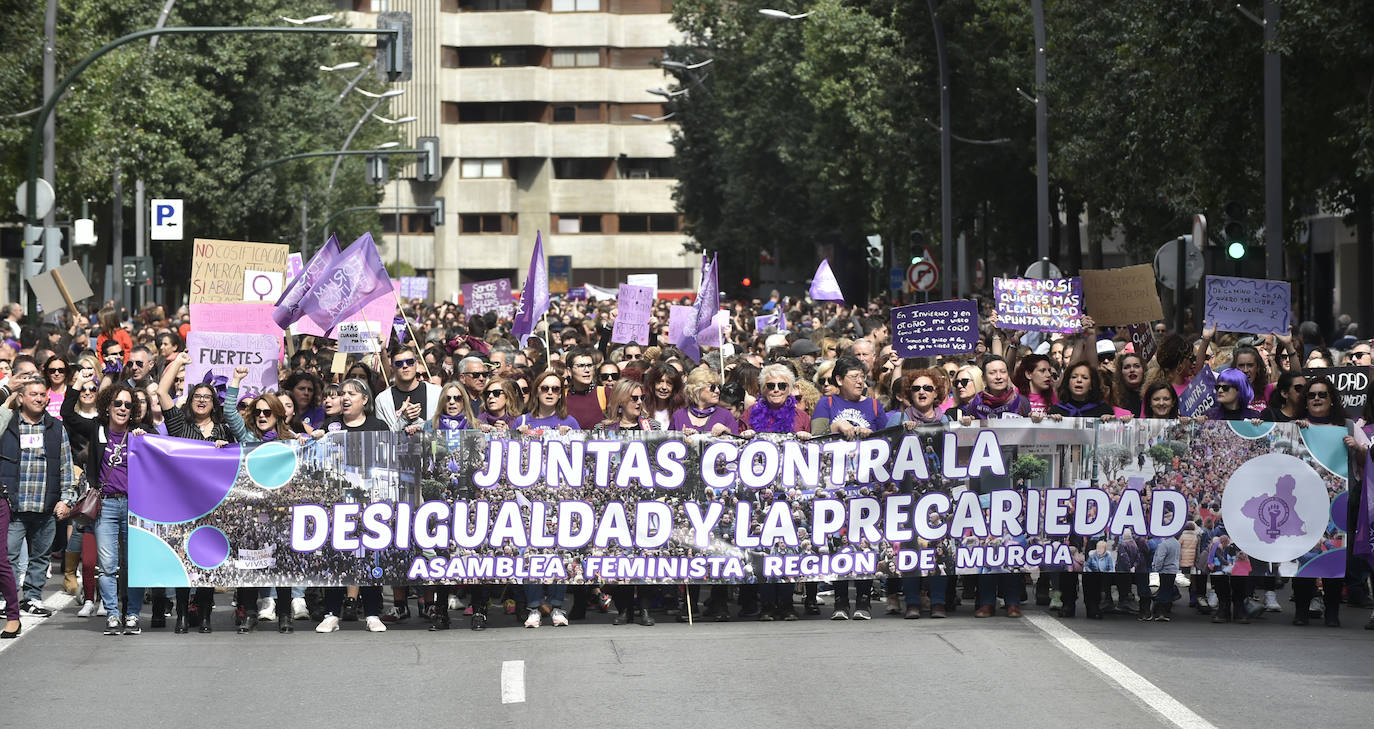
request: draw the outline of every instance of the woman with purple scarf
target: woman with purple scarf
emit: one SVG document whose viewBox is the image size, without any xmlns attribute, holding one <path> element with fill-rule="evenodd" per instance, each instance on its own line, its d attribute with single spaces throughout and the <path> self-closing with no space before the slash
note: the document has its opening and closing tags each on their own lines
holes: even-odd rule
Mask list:
<svg viewBox="0 0 1374 729">
<path fill-rule="evenodd" d="M 985 388 L 974 396 L 962 409 L 963 420 L 969 421 L 1005 418 L 1028 418 L 1031 414 L 1031 404 L 1029 399 L 1017 391 L 1012 383 L 1006 360 L 999 356 L 991 355 L 984 358 L 982 366 L 985 382 Z"/>
</svg>

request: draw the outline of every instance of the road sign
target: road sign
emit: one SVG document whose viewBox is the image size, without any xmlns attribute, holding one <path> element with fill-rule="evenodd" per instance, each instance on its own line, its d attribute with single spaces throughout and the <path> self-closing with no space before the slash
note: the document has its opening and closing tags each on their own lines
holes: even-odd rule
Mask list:
<svg viewBox="0 0 1374 729">
<path fill-rule="evenodd" d="M 913 291 L 926 293 L 934 290 L 939 280 L 939 268 L 931 257 L 925 257 L 920 261 L 909 266 L 906 273 L 908 282 L 911 286 Z"/>
<path fill-rule="evenodd" d="M 984 260 L 981 258 L 975 259 L 974 270 L 974 287 L 981 290 L 986 284 L 986 273 Z"/>
<path fill-rule="evenodd" d="M 151 217 L 150 240 L 183 240 L 183 199 L 152 199 L 151 204 Z"/>
<path fill-rule="evenodd" d="M 1180 240 L 1186 245 L 1185 252 L 1186 281 L 1185 288 L 1197 286 L 1202 279 L 1204 266 L 1203 256 L 1192 236 L 1188 235 L 1165 243 L 1157 252 L 1154 262 L 1157 279 L 1166 288 L 1175 290 L 1178 279 L 1178 247 Z"/>
<path fill-rule="evenodd" d="M 36 208 L 34 214 L 36 218 L 43 218 L 51 211 L 55 200 L 55 194 L 53 188 L 49 182 L 42 178 L 37 178 Z M 19 185 L 15 198 L 17 209 L 20 215 L 27 215 L 27 180 Z"/>
<path fill-rule="evenodd" d="M 901 291 L 904 281 L 904 272 L 899 268 L 892 268 L 890 272 L 889 286 L 890 290 L 896 292 Z"/>
<path fill-rule="evenodd" d="M 1062 271 L 1056 265 L 1051 262 L 1040 261 L 1032 264 L 1027 268 L 1024 274 L 1024 278 L 1037 279 L 1057 279 L 1063 277 Z M 1046 265 L 1048 269 L 1048 275 L 1042 275 L 1042 270 Z"/>
</svg>

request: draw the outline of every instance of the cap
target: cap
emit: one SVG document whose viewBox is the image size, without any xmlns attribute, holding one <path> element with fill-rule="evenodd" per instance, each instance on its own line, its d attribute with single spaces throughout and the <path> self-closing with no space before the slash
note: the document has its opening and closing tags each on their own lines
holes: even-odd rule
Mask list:
<svg viewBox="0 0 1374 729">
<path fill-rule="evenodd" d="M 820 348 L 815 343 L 808 339 L 799 339 L 792 343 L 789 351 L 790 356 L 797 357 L 809 355 L 814 355 L 820 352 Z"/>
<path fill-rule="evenodd" d="M 1111 340 L 1102 339 L 1104 340 L 1098 340 L 1096 344 L 1096 352 L 1100 354 L 1108 353 L 1115 354 L 1117 349 Z"/>
</svg>

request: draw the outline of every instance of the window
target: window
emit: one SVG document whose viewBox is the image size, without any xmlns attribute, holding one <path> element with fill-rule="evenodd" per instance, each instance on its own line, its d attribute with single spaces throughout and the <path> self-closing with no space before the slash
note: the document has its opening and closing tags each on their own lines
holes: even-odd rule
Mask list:
<svg viewBox="0 0 1374 729">
<path fill-rule="evenodd" d="M 571 285 L 580 286 L 587 283 L 613 289 L 624 280 L 626 268 L 591 268 L 575 267 L 571 277 Z M 638 268 L 634 271 L 641 273 L 654 273 L 658 275 L 659 290 L 690 290 L 692 286 L 690 279 L 693 272 L 692 268 Z M 469 273 L 465 269 L 464 274 Z"/>
<path fill-rule="evenodd" d="M 612 105 L 611 118 L 612 122 L 629 123 L 642 123 L 642 121 L 634 118 L 636 114 L 655 119 L 665 116 L 666 112 L 662 103 L 623 103 Z"/>
<path fill-rule="evenodd" d="M 618 221 L 620 233 L 667 233 L 678 232 L 678 216 L 674 214 L 621 214 Z"/>
<path fill-rule="evenodd" d="M 516 219 L 515 214 L 493 213 L 486 214 L 465 214 L 459 216 L 460 228 L 460 234 L 513 234 L 517 232 Z"/>
<path fill-rule="evenodd" d="M 655 63 L 663 59 L 663 50 L 658 48 L 609 48 L 609 66 L 613 68 L 620 68 L 643 69 L 652 67 Z"/>
<path fill-rule="evenodd" d="M 434 234 L 433 215 L 429 213 L 406 213 L 399 215 L 402 234 Z M 382 229 L 384 233 L 396 234 L 396 221 L 398 216 L 393 213 L 381 214 Z"/>
<path fill-rule="evenodd" d="M 514 67 L 538 65 L 541 54 L 537 49 L 526 47 L 479 47 L 455 49 L 458 55 L 457 67 L 468 68 L 493 67 Z"/>
<path fill-rule="evenodd" d="M 518 11 L 538 9 L 539 0 L 456 0 L 459 11 L 470 12 L 507 11 Z M 445 0 L 446 4 L 453 0 Z"/>
<path fill-rule="evenodd" d="M 551 121 L 557 123 L 593 123 L 603 121 L 605 104 L 593 103 L 581 103 L 577 104 L 565 104 L 555 105 L 552 110 Z"/>
<path fill-rule="evenodd" d="M 505 122 L 540 122 L 546 105 L 539 103 L 521 102 L 471 103 L 444 102 L 443 109 L 444 123 L 482 123 Z"/>
<path fill-rule="evenodd" d="M 441 46 L 441 68 L 460 68 L 460 49 L 453 46 Z"/>
<path fill-rule="evenodd" d="M 602 216 L 598 214 L 555 214 L 554 228 L 558 234 L 602 233 Z"/>
<path fill-rule="evenodd" d="M 620 14 L 668 14 L 672 12 L 673 0 L 610 0 L 610 7 L 609 12 Z"/>
<path fill-rule="evenodd" d="M 504 160 L 500 158 L 468 158 L 460 161 L 461 178 L 500 178 L 505 177 Z"/>
<path fill-rule="evenodd" d="M 554 175 L 556 179 L 604 179 L 608 177 L 610 162 L 609 158 L 554 158 L 553 163 Z"/>
<path fill-rule="evenodd" d="M 637 158 L 623 157 L 618 160 L 618 169 L 621 179 L 651 179 L 670 178 L 674 177 L 672 158 Z"/>
<path fill-rule="evenodd" d="M 578 49 L 553 49 L 551 64 L 553 68 L 578 67 L 598 67 L 602 64 L 600 50 L 596 48 L 580 48 Z"/>
<path fill-rule="evenodd" d="M 552 0 L 552 12 L 599 12 L 601 9 L 601 0 Z"/>
</svg>

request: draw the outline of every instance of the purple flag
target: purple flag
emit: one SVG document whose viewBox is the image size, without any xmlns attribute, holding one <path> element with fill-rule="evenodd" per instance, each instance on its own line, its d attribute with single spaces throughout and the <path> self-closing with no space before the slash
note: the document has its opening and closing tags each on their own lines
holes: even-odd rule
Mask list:
<svg viewBox="0 0 1374 729">
<path fill-rule="evenodd" d="M 300 303 L 305 294 L 320 278 L 323 272 L 341 253 L 336 233 L 331 235 L 327 242 L 310 260 L 303 270 L 286 285 L 271 316 L 280 328 L 285 329 L 306 315 Z"/>
<path fill-rule="evenodd" d="M 368 303 L 379 296 L 395 292 L 370 233 L 365 233 L 331 262 L 314 283 L 303 295 L 300 304 L 302 311 L 323 330 L 328 331 L 349 316 L 359 311 Z"/>
<path fill-rule="evenodd" d="M 810 298 L 817 301 L 830 301 L 843 303 L 844 299 L 837 280 L 830 267 L 827 259 L 823 259 L 815 273 L 809 291 Z"/>
<path fill-rule="evenodd" d="M 516 306 L 516 311 L 512 326 L 512 333 L 523 347 L 534 330 L 535 324 L 549 308 L 550 298 L 548 286 L 548 273 L 543 251 L 541 233 L 537 232 L 536 242 L 519 302 Z"/>
<path fill-rule="evenodd" d="M 1358 557 L 1362 557 L 1374 566 L 1374 530 L 1371 526 L 1371 517 L 1374 513 L 1374 458 L 1367 452 L 1364 473 L 1364 479 L 1362 491 L 1356 511 L 1356 519 L 1354 532 L 1352 536 L 1352 553 Z"/>
<path fill-rule="evenodd" d="M 691 315 L 686 323 L 680 348 L 693 360 L 700 361 L 700 347 L 704 339 L 710 347 L 709 329 L 717 332 L 716 347 L 724 337 L 714 325 L 714 318 L 720 308 L 719 295 L 717 256 L 713 255 L 709 265 L 703 274 L 702 282 Z"/>
</svg>

